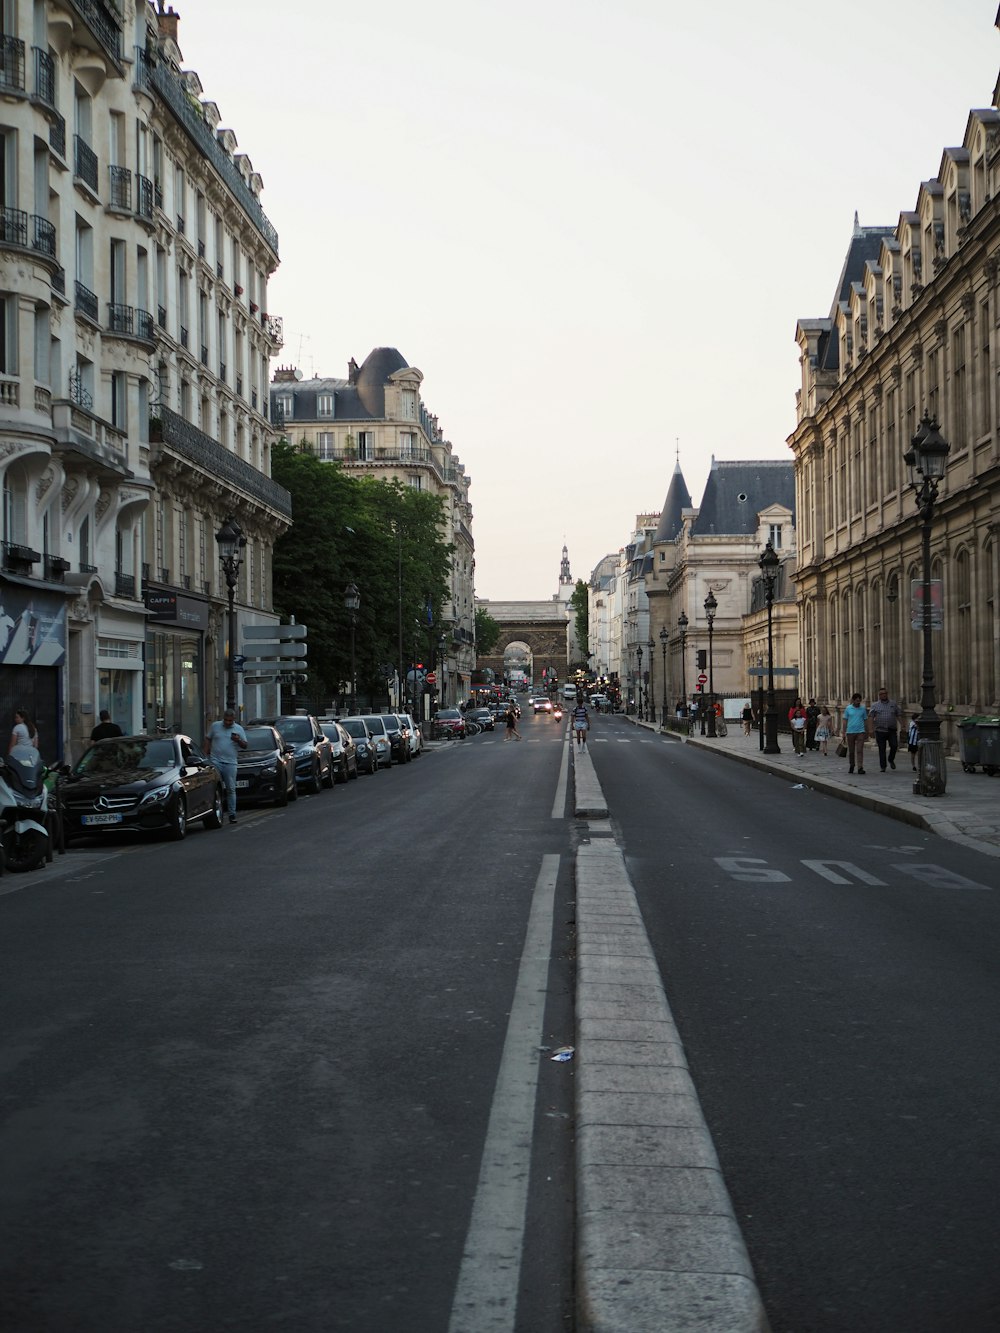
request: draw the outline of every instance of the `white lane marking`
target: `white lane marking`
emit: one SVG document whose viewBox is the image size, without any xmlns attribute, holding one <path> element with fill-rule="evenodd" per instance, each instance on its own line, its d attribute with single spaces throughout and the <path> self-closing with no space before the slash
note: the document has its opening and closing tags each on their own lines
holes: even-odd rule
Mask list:
<svg viewBox="0 0 1000 1333">
<path fill-rule="evenodd" d="M 569 760 L 569 737 L 567 732 L 564 738 L 556 791 L 550 818 L 557 819 L 563 818 L 566 806 Z"/>
<path fill-rule="evenodd" d="M 736 880 L 754 882 L 791 882 L 790 877 L 783 872 L 767 867 L 766 861 L 760 858 L 740 857 L 716 857 L 715 860 L 721 869 L 732 875 Z"/>
<path fill-rule="evenodd" d="M 449 1323 L 449 1333 L 513 1333 L 523 1245 L 539 1062 L 549 972 L 555 889 L 560 859 L 559 855 L 544 855 L 535 888 L 491 1111 L 475 1197 Z"/>
<path fill-rule="evenodd" d="M 803 859 L 802 864 L 830 882 L 839 885 L 852 883 L 852 877 L 865 884 L 884 887 L 886 882 L 846 861 L 832 860 L 817 860 Z"/>
<path fill-rule="evenodd" d="M 909 864 L 903 863 L 894 865 L 893 869 L 935 888 L 951 888 L 981 891 L 990 891 L 990 887 L 967 878 L 942 866 L 931 864 Z"/>
</svg>

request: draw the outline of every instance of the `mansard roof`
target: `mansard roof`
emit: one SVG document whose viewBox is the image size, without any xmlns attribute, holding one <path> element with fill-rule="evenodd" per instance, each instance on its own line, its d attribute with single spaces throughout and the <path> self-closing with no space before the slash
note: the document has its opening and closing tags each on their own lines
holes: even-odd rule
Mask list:
<svg viewBox="0 0 1000 1333">
<path fill-rule="evenodd" d="M 675 540 L 682 528 L 682 510 L 692 508 L 692 500 L 678 461 L 675 468 L 661 512 L 659 524 L 653 542 L 657 543 Z"/>
<path fill-rule="evenodd" d="M 839 370 L 839 340 L 836 334 L 836 315 L 841 304 L 849 301 L 852 285 L 863 280 L 866 265 L 870 261 L 878 262 L 882 241 L 895 235 L 896 228 L 883 226 L 869 227 L 859 226 L 856 213 L 854 229 L 845 259 L 830 312 L 831 329 L 820 336 L 817 358 L 818 370 Z"/>
<path fill-rule="evenodd" d="M 792 462 L 772 460 L 719 462 L 714 459 L 698 513 L 691 530 L 694 535 L 752 535 L 757 531 L 760 511 L 776 504 L 795 512 L 794 466 Z"/>
</svg>

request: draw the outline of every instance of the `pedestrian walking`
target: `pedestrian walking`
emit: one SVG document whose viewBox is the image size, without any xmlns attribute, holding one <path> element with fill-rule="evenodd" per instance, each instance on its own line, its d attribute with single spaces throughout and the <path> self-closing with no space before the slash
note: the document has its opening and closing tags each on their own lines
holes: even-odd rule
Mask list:
<svg viewBox="0 0 1000 1333">
<path fill-rule="evenodd" d="M 828 756 L 828 743 L 833 731 L 833 718 L 826 704 L 820 707 L 815 734 L 815 739 L 819 752 L 824 756 Z"/>
<path fill-rule="evenodd" d="M 917 771 L 918 766 L 917 761 L 919 741 L 918 713 L 912 713 L 908 728 L 907 739 L 907 744 L 908 752 L 911 758 L 911 764 L 913 771 Z"/>
<path fill-rule="evenodd" d="M 750 737 L 754 718 L 753 709 L 749 703 L 743 707 L 741 716 L 743 728 L 743 732 L 746 737 Z"/>
<path fill-rule="evenodd" d="M 226 708 L 222 721 L 216 721 L 211 725 L 206 741 L 206 753 L 221 775 L 226 792 L 229 824 L 236 824 L 236 776 L 239 751 L 247 748 L 248 741 L 243 727 L 236 722 L 234 709 Z"/>
<path fill-rule="evenodd" d="M 788 714 L 789 721 L 792 733 L 793 747 L 797 757 L 803 757 L 806 747 L 806 734 L 808 720 L 806 710 L 801 699 L 796 699 Z"/>
<path fill-rule="evenodd" d="M 586 746 L 587 733 L 589 729 L 589 714 L 581 699 L 577 704 L 572 713 L 572 726 L 579 750 Z"/>
<path fill-rule="evenodd" d="M 895 771 L 895 759 L 898 747 L 898 729 L 903 713 L 897 702 L 889 697 L 887 687 L 883 686 L 879 689 L 877 698 L 869 710 L 870 723 L 873 730 L 878 752 L 881 772 L 886 773 L 886 765 Z"/>
<path fill-rule="evenodd" d="M 34 723 L 26 712 L 22 709 L 15 709 L 14 714 L 14 720 L 8 748 L 8 753 L 13 750 L 16 745 L 23 744 L 31 745 L 37 750 L 39 746 L 38 733 Z"/>
<path fill-rule="evenodd" d="M 808 751 L 818 749 L 816 737 L 820 708 L 815 699 L 810 697 L 806 710 L 806 729 L 805 746 Z"/>
<path fill-rule="evenodd" d="M 868 710 L 862 703 L 862 695 L 857 692 L 852 695 L 850 704 L 845 707 L 843 725 L 845 743 L 847 747 L 849 764 L 849 774 L 853 774 L 856 766 L 860 776 L 864 774 L 863 760 L 864 743 L 867 735 L 868 721 Z"/>
<path fill-rule="evenodd" d="M 517 718 L 517 713 L 516 706 L 512 704 L 508 707 L 505 719 L 505 742 L 513 738 L 519 742 L 522 738 L 516 726 Z"/>
<path fill-rule="evenodd" d="M 99 715 L 99 723 L 92 729 L 90 738 L 93 743 L 101 740 L 124 735 L 122 728 L 112 721 L 108 709 L 101 709 Z"/>
</svg>

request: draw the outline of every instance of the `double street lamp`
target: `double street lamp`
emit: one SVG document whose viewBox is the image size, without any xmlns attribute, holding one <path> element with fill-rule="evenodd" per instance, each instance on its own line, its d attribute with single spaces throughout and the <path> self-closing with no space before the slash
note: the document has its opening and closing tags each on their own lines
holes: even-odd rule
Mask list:
<svg viewBox="0 0 1000 1333">
<path fill-rule="evenodd" d="M 688 705 L 686 687 L 686 634 L 689 623 L 688 616 L 682 611 L 677 621 L 680 632 L 681 654 L 681 682 L 682 688 L 681 692 L 684 718 L 688 713 Z"/>
<path fill-rule="evenodd" d="M 933 611 L 931 597 L 931 529 L 939 485 L 945 473 L 950 446 L 941 436 L 937 422 L 925 411 L 910 447 L 903 457 L 909 469 L 910 479 L 922 525 L 922 556 L 923 560 L 922 607 L 923 662 L 921 696 L 921 712 L 917 718 L 918 736 L 918 775 L 913 785 L 914 793 L 927 796 L 943 795 L 947 786 L 939 718 L 935 710 L 935 684 L 933 670 Z"/>
<path fill-rule="evenodd" d="M 352 581 L 347 586 L 344 593 L 344 604 L 349 616 L 350 630 L 350 681 L 351 685 L 350 706 L 350 713 L 354 714 L 356 710 L 356 634 L 357 614 L 361 601 L 358 589 Z"/>
<path fill-rule="evenodd" d="M 666 654 L 667 655 L 668 636 L 665 626 L 660 629 L 659 638 L 661 646 L 662 662 L 661 720 L 661 730 L 665 729 L 668 713 L 667 674 Z"/>
<path fill-rule="evenodd" d="M 780 560 L 770 539 L 758 561 L 761 571 L 764 586 L 767 610 L 768 672 L 767 700 L 765 718 L 765 736 L 764 753 L 773 754 L 781 753 L 777 738 L 777 712 L 774 689 L 773 654 L 773 612 L 774 590 L 780 566 Z"/>
<path fill-rule="evenodd" d="M 236 639 L 235 592 L 242 563 L 242 552 L 247 540 L 231 516 L 225 519 L 223 525 L 215 535 L 228 594 L 228 636 L 226 702 L 225 707 L 236 711 L 236 680 L 235 661 Z"/>
<path fill-rule="evenodd" d="M 704 603 L 704 607 L 708 624 L 709 646 L 708 652 L 709 666 L 709 706 L 707 736 L 714 739 L 717 735 L 714 690 L 713 634 L 714 626 L 714 621 L 718 603 L 710 589 Z"/>
<path fill-rule="evenodd" d="M 635 699 L 637 717 L 641 719 L 643 715 L 642 702 L 642 665 L 643 649 L 641 645 L 636 648 L 637 658 L 637 665 Z"/>
<path fill-rule="evenodd" d="M 648 642 L 648 679 L 646 689 L 647 721 L 656 723 L 656 715 L 654 681 L 654 670 L 653 665 L 655 644 L 651 636 Z"/>
</svg>

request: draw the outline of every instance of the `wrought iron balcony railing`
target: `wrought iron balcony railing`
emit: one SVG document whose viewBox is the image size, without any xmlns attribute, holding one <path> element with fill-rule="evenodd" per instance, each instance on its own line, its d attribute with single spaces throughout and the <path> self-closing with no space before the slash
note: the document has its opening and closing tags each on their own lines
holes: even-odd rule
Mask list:
<svg viewBox="0 0 1000 1333">
<path fill-rule="evenodd" d="M 3 208 L 0 212 L 0 243 L 37 251 L 54 260 L 56 256 L 56 235 L 54 226 L 46 219 L 17 209 Z"/>
<path fill-rule="evenodd" d="M 74 305 L 76 311 L 86 316 L 95 322 L 99 321 L 99 298 L 80 281 L 75 281 L 75 298 Z"/>
<path fill-rule="evenodd" d="M 173 450 L 202 468 L 217 481 L 239 488 L 253 498 L 261 501 L 285 517 L 291 517 L 291 498 L 288 492 L 275 481 L 221 445 L 173 411 L 161 406 L 160 411 L 162 442 Z"/>
<path fill-rule="evenodd" d="M 51 148 L 64 159 L 66 155 L 66 127 L 64 118 L 60 114 L 55 114 L 50 123 L 49 134 L 49 143 Z"/>
<path fill-rule="evenodd" d="M 107 54 L 117 63 L 121 61 L 121 20 L 111 5 L 100 0 L 70 0 L 73 6 L 83 19 L 90 31 Z"/>
<path fill-rule="evenodd" d="M 134 310 L 132 306 L 116 303 L 109 303 L 107 328 L 110 333 L 127 335 L 131 336 L 134 331 Z"/>
<path fill-rule="evenodd" d="M 127 574 L 119 570 L 115 570 L 115 591 L 116 595 L 130 598 L 134 598 L 136 594 L 136 580 L 134 574 Z"/>
<path fill-rule="evenodd" d="M 135 314 L 135 333 L 138 338 L 151 343 L 155 343 L 155 324 L 151 313 L 141 308 L 137 308 Z"/>
<path fill-rule="evenodd" d="M 98 159 L 93 150 L 80 135 L 74 135 L 74 172 L 75 176 L 89 186 L 96 195 L 98 189 Z"/>
<path fill-rule="evenodd" d="M 132 174 L 130 169 L 116 165 L 109 165 L 108 169 L 109 175 L 110 189 L 109 206 L 126 211 L 132 211 Z"/>
<path fill-rule="evenodd" d="M 137 174 L 136 179 L 137 190 L 136 211 L 140 217 L 151 221 L 153 217 L 154 203 L 154 191 L 153 182 L 146 177 Z"/>
<path fill-rule="evenodd" d="M 49 108 L 55 108 L 55 83 L 54 62 L 48 51 L 38 47 L 33 47 L 35 83 L 34 88 L 34 97 Z"/>
<path fill-rule="evenodd" d="M 23 40 L 7 35 L 0 35 L 0 87 L 23 92 L 25 88 L 25 45 Z"/>
<path fill-rule="evenodd" d="M 30 548 L 20 544 L 8 541 L 2 541 L 2 551 L 3 567 L 11 571 L 28 567 L 42 560 L 42 554 Z"/>
</svg>

